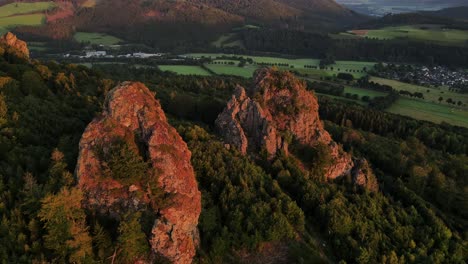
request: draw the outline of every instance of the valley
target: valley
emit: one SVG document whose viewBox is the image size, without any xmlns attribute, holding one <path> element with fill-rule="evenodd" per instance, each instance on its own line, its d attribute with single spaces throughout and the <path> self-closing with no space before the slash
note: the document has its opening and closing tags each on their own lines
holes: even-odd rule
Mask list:
<svg viewBox="0 0 468 264">
<path fill-rule="evenodd" d="M 463 0 L 397 0 L 69 0 L 0 0 L 0 263 L 207 264 L 234 263 L 243 264 L 447 263 L 464 264 L 468 258 L 468 20 Z"/>
</svg>

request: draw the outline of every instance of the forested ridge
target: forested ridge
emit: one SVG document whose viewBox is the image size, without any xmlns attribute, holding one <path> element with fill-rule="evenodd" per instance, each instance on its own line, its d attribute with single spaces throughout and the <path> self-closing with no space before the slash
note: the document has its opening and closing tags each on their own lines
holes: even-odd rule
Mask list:
<svg viewBox="0 0 468 264">
<path fill-rule="evenodd" d="M 395 40 L 355 39 L 333 38 L 325 34 L 290 30 L 254 29 L 241 31 L 241 38 L 247 50 L 254 51 L 272 52 L 319 58 L 325 58 L 329 55 L 338 60 L 345 60 L 399 62 L 444 65 L 457 67 L 461 67 L 468 64 L 468 49 L 466 46 L 456 47 L 451 47 L 428 43 L 403 40 Z"/>
<path fill-rule="evenodd" d="M 282 154 L 270 161 L 263 153 L 256 157 L 245 156 L 234 149 L 227 149 L 213 128 L 213 122 L 228 100 L 237 84 L 249 85 L 250 80 L 227 77 L 207 77 L 181 76 L 156 70 L 119 65 L 102 65 L 90 70 L 82 66 L 23 60 L 5 53 L 0 58 L 0 257 L 5 263 L 59 262 L 108 263 L 118 248 L 123 249 L 115 257 L 115 263 L 126 263 L 147 251 L 147 244 L 137 243 L 145 236 L 146 224 L 140 221 L 140 214 L 129 215 L 119 224 L 101 221 L 79 206 L 83 194 L 76 190 L 75 166 L 78 152 L 78 142 L 86 126 L 102 109 L 105 95 L 121 80 L 140 80 L 155 92 L 171 122 L 177 128 L 192 152 L 192 163 L 202 195 L 202 210 L 199 223 L 201 245 L 195 263 L 246 262 L 256 255 L 262 255 L 267 245 L 274 243 L 283 244 L 285 262 L 306 263 L 330 260 L 345 263 L 464 263 L 466 258 L 467 167 L 466 130 L 445 125 L 431 124 L 335 101 L 320 100 L 321 117 L 328 120 L 326 127 L 335 139 L 356 156 L 367 158 L 375 170 L 381 191 L 373 193 L 355 186 L 347 178 L 331 182 L 324 181 L 322 166 L 328 166 L 328 160 L 318 154 L 313 161 L 316 166 L 306 171 L 297 160 Z"/>
</svg>

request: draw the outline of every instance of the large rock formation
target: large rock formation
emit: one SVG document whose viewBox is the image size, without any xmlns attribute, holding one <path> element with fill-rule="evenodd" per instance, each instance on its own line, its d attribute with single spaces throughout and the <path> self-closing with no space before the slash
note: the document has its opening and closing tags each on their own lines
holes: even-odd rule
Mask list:
<svg viewBox="0 0 468 264">
<path fill-rule="evenodd" d="M 151 92 L 141 83 L 126 82 L 113 89 L 107 96 L 104 112 L 89 124 L 84 133 L 80 142 L 79 157 L 76 172 L 80 187 L 84 192 L 86 197 L 84 206 L 89 209 L 119 220 L 124 213 L 137 211 L 149 207 L 153 209 L 157 218 L 152 229 L 152 235 L 149 239 L 153 252 L 163 256 L 174 263 L 191 263 L 196 251 L 198 240 L 197 224 L 201 208 L 201 195 L 198 189 L 193 169 L 191 165 L 191 154 L 186 144 L 173 127 L 169 125 L 159 103 Z M 147 175 L 138 181 L 123 177 L 117 178 L 113 175 L 109 176 L 107 160 L 103 160 L 103 153 L 109 150 L 116 139 L 124 142 L 130 150 L 136 153 L 149 164 Z M 160 188 L 169 198 L 167 205 L 153 204 L 154 186 Z"/>
<path fill-rule="evenodd" d="M 334 142 L 329 134 L 324 128 L 318 114 L 318 102 L 313 93 L 306 90 L 304 83 L 296 78 L 292 73 L 284 72 L 274 69 L 260 69 L 254 77 L 254 85 L 247 90 L 242 87 L 237 87 L 235 93 L 225 109 L 216 120 L 216 125 L 227 143 L 236 146 L 243 154 L 249 151 L 257 152 L 264 148 L 272 158 L 280 149 L 288 154 L 288 146 L 292 141 L 303 146 L 315 147 L 319 144 L 327 146 L 332 160 L 331 165 L 326 168 L 326 178 L 333 179 L 349 173 L 354 165 L 350 155 L 344 152 L 340 146 Z"/>
<path fill-rule="evenodd" d="M 6 53 L 13 54 L 18 57 L 22 58 L 29 59 L 30 54 L 26 42 L 23 41 L 18 39 L 13 33 L 9 32 L 7 34 L 3 35 L 0 39 L 0 47 L 2 47 L 6 49 Z"/>
</svg>

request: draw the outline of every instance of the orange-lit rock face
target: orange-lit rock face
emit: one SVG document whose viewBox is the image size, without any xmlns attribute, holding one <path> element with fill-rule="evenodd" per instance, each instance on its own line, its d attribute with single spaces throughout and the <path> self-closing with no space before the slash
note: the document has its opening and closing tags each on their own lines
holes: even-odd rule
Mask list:
<svg viewBox="0 0 468 264">
<path fill-rule="evenodd" d="M 7 47 L 5 48 L 10 49 L 10 52 L 15 52 L 18 57 L 23 57 L 27 59 L 28 59 L 30 54 L 26 42 L 23 41 L 18 39 L 13 33 L 9 32 L 7 34 L 3 35 L 0 39 L 0 46 Z"/>
<path fill-rule="evenodd" d="M 96 146 L 105 146 L 117 137 L 125 140 L 130 148 L 144 153 L 145 159 L 150 163 L 150 170 L 157 175 L 157 185 L 166 193 L 170 193 L 170 201 L 168 205 L 160 209 L 152 230 L 152 236 L 149 241 L 154 252 L 165 257 L 174 263 L 191 263 L 196 251 L 198 240 L 197 224 L 201 208 L 201 195 L 198 189 L 193 169 L 190 162 L 191 154 L 186 144 L 173 127 L 168 124 L 164 113 L 154 95 L 143 84 L 126 82 L 113 89 L 106 98 L 104 113 L 89 124 L 80 141 L 80 152 L 76 172 L 79 182 L 79 186 L 84 190 L 86 197 L 85 206 L 89 208 L 116 218 L 126 211 L 138 210 L 148 206 L 150 200 L 144 194 L 147 187 L 137 184 L 124 184 L 118 180 L 103 176 L 101 161 L 95 151 Z"/>
<path fill-rule="evenodd" d="M 326 178 L 334 179 L 349 173 L 353 165 L 350 155 L 344 152 L 340 146 L 333 141 L 320 120 L 318 112 L 318 104 L 317 99 L 313 93 L 306 90 L 304 83 L 296 78 L 292 73 L 279 71 L 274 69 L 262 69 L 257 72 L 254 78 L 254 85 L 246 91 L 243 87 L 237 87 L 235 93 L 225 109 L 220 115 L 216 122 L 217 127 L 226 142 L 235 146 L 244 153 L 250 150 L 257 152 L 264 148 L 272 158 L 280 149 L 288 153 L 288 146 L 291 136 L 302 145 L 313 146 L 319 143 L 325 144 L 329 147 L 333 162 L 332 166 L 328 167 L 326 171 Z"/>
</svg>

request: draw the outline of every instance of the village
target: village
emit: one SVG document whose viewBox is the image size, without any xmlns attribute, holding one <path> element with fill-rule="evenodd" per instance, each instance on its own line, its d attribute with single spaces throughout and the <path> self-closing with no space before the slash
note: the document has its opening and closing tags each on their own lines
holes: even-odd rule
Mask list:
<svg viewBox="0 0 468 264">
<path fill-rule="evenodd" d="M 136 52 L 117 55 L 111 54 L 108 52 L 103 50 L 95 51 L 97 50 L 93 50 L 91 51 L 86 51 L 82 54 L 78 55 L 73 55 L 69 53 L 63 55 L 64 58 L 77 58 L 81 59 L 100 58 L 105 59 L 105 58 L 109 59 L 116 58 L 136 58 L 141 59 L 154 58 L 161 57 L 165 55 L 164 53 L 152 53 Z"/>
<path fill-rule="evenodd" d="M 431 87 L 447 87 L 461 91 L 468 91 L 468 71 L 459 69 L 460 70 L 453 70 L 447 67 L 439 66 L 428 67 L 426 66 L 402 65 L 395 65 L 391 64 L 384 66 L 380 64 L 376 66 L 374 74 L 381 77 L 424 86 Z"/>
</svg>

